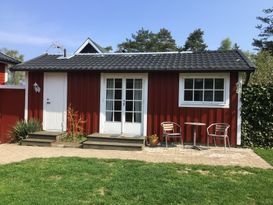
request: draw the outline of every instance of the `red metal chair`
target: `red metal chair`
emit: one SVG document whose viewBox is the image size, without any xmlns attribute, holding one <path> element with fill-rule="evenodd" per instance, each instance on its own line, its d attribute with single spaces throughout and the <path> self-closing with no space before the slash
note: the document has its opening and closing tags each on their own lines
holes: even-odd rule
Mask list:
<svg viewBox="0 0 273 205">
<path fill-rule="evenodd" d="M 165 137 L 166 147 L 168 147 L 167 141 L 168 143 L 168 138 L 179 138 L 181 139 L 181 143 L 183 147 L 183 139 L 181 130 L 181 126 L 178 124 L 174 122 L 168 121 L 164 122 L 163 123 L 162 121 L 161 126 L 163 130 L 163 137 Z"/>
<path fill-rule="evenodd" d="M 207 146 L 209 146 L 209 137 L 213 137 L 214 143 L 216 147 L 216 142 L 215 138 L 223 138 L 224 140 L 224 144 L 226 150 L 226 140 L 228 143 L 229 148 L 230 146 L 229 138 L 228 134 L 228 130 L 230 127 L 230 125 L 226 123 L 212 123 L 207 129 Z"/>
</svg>

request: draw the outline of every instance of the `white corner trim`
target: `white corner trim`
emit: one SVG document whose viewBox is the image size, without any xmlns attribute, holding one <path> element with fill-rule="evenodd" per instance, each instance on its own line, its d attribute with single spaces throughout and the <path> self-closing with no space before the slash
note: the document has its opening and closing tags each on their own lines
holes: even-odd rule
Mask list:
<svg viewBox="0 0 273 205">
<path fill-rule="evenodd" d="M 82 50 L 83 49 L 84 49 L 87 44 L 91 44 L 94 49 L 99 53 L 102 53 L 98 48 L 91 40 L 92 39 L 88 38 L 75 52 L 74 55 L 77 54 L 79 54 Z"/>
<path fill-rule="evenodd" d="M 240 145 L 241 145 L 241 127 L 242 123 L 241 114 L 241 109 L 242 105 L 241 98 L 241 92 L 238 92 L 237 98 L 238 96 L 237 109 L 237 141 L 236 139 L 237 143 L 235 144 Z M 238 73 L 238 83 L 241 84 L 243 83 L 242 73 Z"/>
<path fill-rule="evenodd" d="M 6 65 L 4 78 L 4 82 L 5 84 L 8 80 L 8 69 Z"/>
<path fill-rule="evenodd" d="M 230 106 L 230 73 L 180 73 L 179 76 L 179 99 L 178 106 L 181 107 L 191 107 L 210 108 L 229 108 Z M 210 102 L 184 101 L 184 82 L 185 78 L 224 78 L 224 102 Z"/>
<path fill-rule="evenodd" d="M 25 121 L 28 121 L 28 91 L 29 87 L 28 89 L 29 81 L 29 73 L 27 72 L 25 72 L 25 104 L 24 113 L 24 117 Z"/>
</svg>

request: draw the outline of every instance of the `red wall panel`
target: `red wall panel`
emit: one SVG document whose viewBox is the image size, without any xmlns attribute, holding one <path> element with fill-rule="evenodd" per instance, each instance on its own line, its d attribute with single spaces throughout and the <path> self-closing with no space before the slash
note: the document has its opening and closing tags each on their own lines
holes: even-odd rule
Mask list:
<svg viewBox="0 0 273 205">
<path fill-rule="evenodd" d="M 7 65 L 0 62 L 0 85 L 4 84 L 5 82 L 5 66 Z"/>
<path fill-rule="evenodd" d="M 68 75 L 68 105 L 71 105 L 74 110 L 79 112 L 79 114 L 83 117 L 86 122 L 84 125 L 84 131 L 88 134 L 95 132 L 99 132 L 99 124 L 100 102 L 100 73 L 94 72 L 69 72 Z"/>
<path fill-rule="evenodd" d="M 10 141 L 11 138 L 9 133 L 12 126 L 19 120 L 23 119 L 24 117 L 24 108 L 25 104 L 24 102 L 25 94 L 25 90 L 23 89 L 13 89 L 1 88 L 0 91 L 0 139 L 0 143 L 4 143 Z"/>
<path fill-rule="evenodd" d="M 41 123 L 43 119 L 43 86 L 44 76 L 43 72 L 29 72 L 28 75 L 28 119 L 34 118 L 40 120 Z M 40 88 L 41 88 L 40 93 L 36 93 L 34 90 L 33 85 L 35 83 L 37 83 Z"/>
<path fill-rule="evenodd" d="M 182 126 L 182 130 L 185 142 L 192 143 L 192 130 L 191 126 L 185 126 L 183 122 L 189 121 L 193 121 L 204 122 L 208 127 L 211 123 L 220 122 L 225 122 L 231 125 L 230 133 L 232 145 L 236 145 L 237 123 L 237 104 L 236 83 L 239 75 L 235 72 L 231 72 L 230 77 L 230 108 L 192 108 L 180 107 L 178 106 L 179 78 L 179 73 L 161 73 L 157 72 L 155 73 L 149 73 L 148 100 L 148 135 L 155 134 L 162 136 L 162 131 L 160 125 L 161 122 L 166 121 L 171 121 L 178 122 Z M 202 136 L 197 139 L 197 142 L 204 144 L 206 143 L 206 127 L 205 126 L 198 128 L 198 136 Z"/>
</svg>

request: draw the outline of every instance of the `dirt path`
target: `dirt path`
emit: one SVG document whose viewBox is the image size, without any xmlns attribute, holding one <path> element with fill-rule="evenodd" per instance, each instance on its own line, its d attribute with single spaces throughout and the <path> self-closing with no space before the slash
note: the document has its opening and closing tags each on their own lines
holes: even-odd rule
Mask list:
<svg viewBox="0 0 273 205">
<path fill-rule="evenodd" d="M 177 147 L 173 148 L 146 148 L 142 151 L 126 151 L 106 150 L 86 149 L 68 148 L 46 147 L 22 146 L 15 144 L 2 144 L 0 147 L 0 164 L 4 164 L 21 161 L 26 159 L 35 158 L 42 158 L 66 156 L 88 157 L 110 159 L 123 159 L 140 160 L 150 162 L 168 162 L 181 163 L 194 164 L 217 165 L 246 166 L 251 167 L 264 168 L 262 169 L 272 168 L 272 166 L 270 165 L 257 155 L 250 149 L 230 148 L 225 152 L 223 147 L 216 148 L 212 147 L 206 150 L 199 151 L 188 148 Z"/>
</svg>

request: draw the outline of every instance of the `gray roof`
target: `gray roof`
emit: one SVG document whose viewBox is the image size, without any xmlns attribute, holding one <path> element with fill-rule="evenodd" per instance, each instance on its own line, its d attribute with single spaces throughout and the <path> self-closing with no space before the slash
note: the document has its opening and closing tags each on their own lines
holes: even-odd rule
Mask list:
<svg viewBox="0 0 273 205">
<path fill-rule="evenodd" d="M 1 52 L 0 53 L 0 62 L 12 64 L 17 64 L 21 62 L 17 60 L 16 59 L 5 54 Z"/>
<path fill-rule="evenodd" d="M 197 52 L 189 53 L 191 52 L 181 53 L 177 52 L 167 53 L 124 53 L 90 54 L 78 54 L 68 58 L 64 58 L 59 55 L 53 55 L 45 54 L 31 60 L 12 67 L 12 70 L 39 71 L 75 71 L 79 70 L 98 71 L 128 71 L 126 72 L 135 71 L 171 71 L 190 72 L 215 71 L 213 72 L 222 71 L 255 71 L 255 65 L 248 60 L 240 50 L 232 50 L 230 51 L 213 51 Z"/>
</svg>

